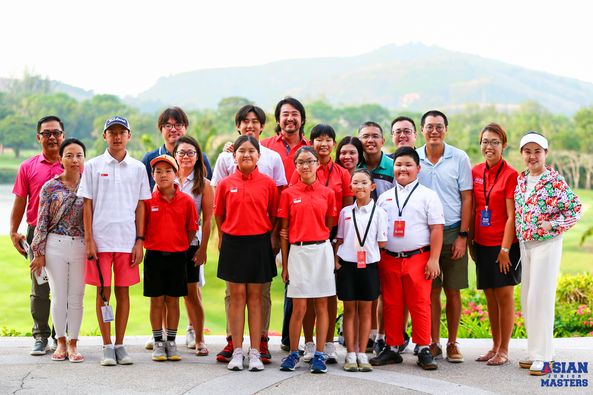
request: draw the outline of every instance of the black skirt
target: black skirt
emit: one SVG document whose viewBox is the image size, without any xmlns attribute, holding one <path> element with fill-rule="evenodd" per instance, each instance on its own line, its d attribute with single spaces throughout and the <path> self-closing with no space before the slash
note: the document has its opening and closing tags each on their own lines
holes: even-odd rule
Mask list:
<svg viewBox="0 0 593 395">
<path fill-rule="evenodd" d="M 266 283 L 271 281 L 277 274 L 275 259 L 272 249 L 271 243 L 270 232 L 261 235 L 239 236 L 234 236 L 223 233 L 222 238 L 218 264 L 217 277 L 226 281 L 237 283 Z"/>
<path fill-rule="evenodd" d="M 496 262 L 501 248 L 500 246 L 483 246 L 478 244 L 474 244 L 474 248 L 476 263 L 477 289 L 486 289 L 497 288 L 507 286 L 513 286 L 519 284 L 521 280 L 520 248 L 518 243 L 513 243 L 510 249 L 509 255 L 511 266 L 509 270 L 506 274 L 502 273 L 499 268 L 499 264 Z"/>
</svg>

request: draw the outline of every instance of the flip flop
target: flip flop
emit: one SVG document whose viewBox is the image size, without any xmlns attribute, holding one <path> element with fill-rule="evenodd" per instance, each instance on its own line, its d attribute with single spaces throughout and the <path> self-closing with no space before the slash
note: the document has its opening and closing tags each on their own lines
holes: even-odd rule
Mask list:
<svg viewBox="0 0 593 395">
<path fill-rule="evenodd" d="M 487 361 L 486 365 L 491 366 L 501 366 L 506 364 L 509 362 L 508 355 L 504 353 L 498 352 L 496 355 Z"/>
<path fill-rule="evenodd" d="M 486 362 L 493 358 L 496 354 L 497 353 L 492 350 L 490 350 L 485 354 L 479 356 L 479 357 L 475 359 L 475 361 L 480 362 Z"/>
<path fill-rule="evenodd" d="M 209 351 L 206 347 L 204 343 L 200 343 L 196 345 L 196 355 L 199 356 L 207 356 L 209 355 Z"/>
<path fill-rule="evenodd" d="M 59 353 L 61 352 L 55 351 L 52 355 L 51 359 L 54 361 L 63 361 L 65 360 L 67 356 L 67 352 Z"/>
<path fill-rule="evenodd" d="M 77 363 L 84 362 L 84 356 L 83 356 L 78 352 L 74 352 L 76 353 L 70 353 L 68 354 L 68 358 L 71 363 Z"/>
</svg>

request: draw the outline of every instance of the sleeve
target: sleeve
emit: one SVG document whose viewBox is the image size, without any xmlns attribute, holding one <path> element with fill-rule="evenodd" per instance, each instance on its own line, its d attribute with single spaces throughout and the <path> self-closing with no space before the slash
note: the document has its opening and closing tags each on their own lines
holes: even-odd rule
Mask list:
<svg viewBox="0 0 593 395">
<path fill-rule="evenodd" d="M 13 194 L 22 198 L 26 199 L 29 193 L 29 187 L 28 178 L 26 174 L 26 168 L 25 163 L 20 165 L 13 188 Z"/>
<path fill-rule="evenodd" d="M 342 168 L 342 175 L 343 195 L 345 197 L 350 197 L 355 196 L 355 195 L 350 186 L 351 182 L 351 178 L 349 173 L 346 169 Z"/>
<path fill-rule="evenodd" d="M 278 189 L 274 182 L 275 181 L 270 181 L 268 189 L 269 189 L 268 196 L 269 194 L 268 212 L 270 217 L 275 217 L 277 216 L 279 200 Z"/>
<path fill-rule="evenodd" d="M 445 223 L 444 213 L 442 204 L 436 192 L 428 190 L 426 194 L 427 197 L 425 211 L 427 215 L 428 225 L 446 224 Z"/>
<path fill-rule="evenodd" d="M 280 218 L 288 218 L 289 216 L 289 210 L 290 210 L 288 189 L 286 189 L 280 194 L 280 198 L 277 213 L 277 217 Z"/>
<path fill-rule="evenodd" d="M 145 234 L 145 238 L 148 238 L 150 229 L 149 225 L 151 218 L 152 213 L 151 208 L 151 199 L 147 200 L 144 200 L 145 212 L 144 219 L 145 231 L 144 229 Z"/>
<path fill-rule="evenodd" d="M 465 191 L 473 189 L 473 183 L 471 167 L 470 161 L 468 156 L 462 150 L 462 156 L 459 161 L 459 177 L 458 181 L 459 191 Z"/>
<path fill-rule="evenodd" d="M 94 166 L 94 162 L 92 161 L 85 165 L 85 167 L 81 179 L 77 193 L 77 197 L 87 198 L 93 200 L 93 188 Z"/>
<path fill-rule="evenodd" d="M 345 228 L 345 212 L 347 209 L 347 207 L 344 207 L 340 212 L 339 218 L 338 221 L 338 229 L 335 237 L 338 239 L 344 239 L 344 235 L 345 231 L 344 226 Z"/>
<path fill-rule="evenodd" d="M 185 199 L 187 203 L 186 204 L 188 213 L 187 230 L 190 231 L 198 231 L 199 229 L 198 221 L 198 217 L 195 205 L 192 198 L 189 198 L 189 195 L 185 195 L 190 199 Z"/>
<path fill-rule="evenodd" d="M 212 177 L 212 171 L 210 163 L 206 154 L 204 153 L 202 154 L 203 158 L 204 164 L 206 168 L 207 174 L 206 178 L 210 180 Z"/>
<path fill-rule="evenodd" d="M 271 151 L 274 153 L 273 160 L 273 178 L 275 182 L 277 187 L 282 186 L 286 186 L 287 182 L 283 163 L 279 155 L 275 151 Z"/>
<path fill-rule="evenodd" d="M 149 178 L 142 170 L 139 175 L 140 185 L 139 192 L 139 196 L 138 200 L 147 200 L 151 198 L 152 197 L 150 184 L 149 182 Z"/>
<path fill-rule="evenodd" d="M 551 205 L 557 207 L 558 212 L 551 221 L 552 229 L 559 234 L 568 230 L 575 225 L 581 216 L 582 205 L 580 200 L 576 194 L 571 189 L 565 181 L 563 177 L 559 176 L 558 180 L 553 183 L 553 187 L 556 192 L 557 196 L 555 200 Z"/>
<path fill-rule="evenodd" d="M 382 207 L 377 207 L 376 212 L 377 210 L 377 242 L 384 242 L 388 241 L 387 233 L 388 231 L 388 216 L 386 211 Z"/>
<path fill-rule="evenodd" d="M 50 224 L 50 216 L 51 194 L 49 185 L 49 183 L 44 184 L 40 192 L 39 199 L 39 206 L 37 220 L 37 225 L 35 229 L 34 236 L 31 245 L 31 249 L 35 257 L 45 255 L 47 235 Z"/>
<path fill-rule="evenodd" d="M 226 166 L 226 164 L 222 162 L 224 162 L 224 153 L 221 153 L 218 157 L 216 161 L 214 171 L 212 174 L 211 181 L 211 186 L 216 187 L 219 182 L 227 176 L 229 175 Z"/>
<path fill-rule="evenodd" d="M 505 190 L 505 198 L 508 199 L 514 199 L 515 194 L 515 190 L 518 184 L 518 174 L 514 169 L 509 175 L 506 181 Z"/>
<path fill-rule="evenodd" d="M 215 191 L 214 208 L 213 206 L 215 216 L 224 216 L 226 212 L 225 200 L 226 194 L 226 182 L 221 182 Z"/>
<path fill-rule="evenodd" d="M 326 216 L 336 217 L 338 215 L 336 203 L 335 195 L 334 191 L 328 188 L 325 188 L 330 192 L 326 195 L 328 196 L 327 201 L 328 203 Z"/>
<path fill-rule="evenodd" d="M 296 169 L 295 169 L 290 179 L 289 186 L 295 185 L 298 181 L 299 181 L 300 177 Z"/>
</svg>

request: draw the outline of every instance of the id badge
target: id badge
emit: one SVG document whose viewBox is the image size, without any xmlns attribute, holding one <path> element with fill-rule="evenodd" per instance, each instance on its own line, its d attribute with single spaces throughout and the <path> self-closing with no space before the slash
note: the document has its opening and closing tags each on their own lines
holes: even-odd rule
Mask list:
<svg viewBox="0 0 593 395">
<path fill-rule="evenodd" d="M 490 226 L 491 224 L 491 211 L 488 209 L 483 209 L 485 210 L 481 210 L 481 220 L 480 225 L 483 226 Z"/>
<path fill-rule="evenodd" d="M 357 268 L 360 269 L 365 269 L 366 267 L 366 251 L 362 250 L 361 251 L 357 251 Z"/>
<path fill-rule="evenodd" d="M 404 237 L 405 233 L 405 220 L 395 220 L 394 223 L 394 229 L 393 236 L 396 237 Z"/>
<path fill-rule="evenodd" d="M 109 305 L 105 305 L 101 307 L 103 322 L 106 323 L 114 321 L 114 316 L 112 308 L 113 307 Z"/>
</svg>

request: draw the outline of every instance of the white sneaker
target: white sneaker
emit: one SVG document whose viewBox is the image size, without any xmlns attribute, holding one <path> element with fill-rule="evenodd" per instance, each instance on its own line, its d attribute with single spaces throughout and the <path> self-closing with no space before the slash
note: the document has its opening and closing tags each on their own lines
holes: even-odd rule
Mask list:
<svg viewBox="0 0 593 395">
<path fill-rule="evenodd" d="M 230 361 L 227 366 L 227 369 L 235 371 L 239 371 L 243 370 L 243 362 L 244 358 L 243 351 L 241 348 L 236 348 L 233 352 L 232 357 Z"/>
<path fill-rule="evenodd" d="M 343 368 L 346 371 L 353 372 L 357 372 L 358 370 L 358 366 L 357 362 L 356 353 L 352 352 L 346 354 L 345 362 Z"/>
<path fill-rule="evenodd" d="M 364 353 L 357 353 L 356 356 L 357 361 L 358 365 L 358 370 L 362 372 L 369 372 L 373 370 L 371 365 L 368 360 L 368 356 Z"/>
<path fill-rule="evenodd" d="M 332 342 L 326 342 L 324 346 L 324 350 L 323 352 L 326 356 L 326 363 L 329 364 L 333 364 L 337 363 L 337 358 L 338 360 L 335 344 Z"/>
<path fill-rule="evenodd" d="M 154 338 L 151 336 L 147 342 L 145 343 L 144 348 L 147 350 L 153 350 L 154 346 Z"/>
<path fill-rule="evenodd" d="M 316 349 L 315 343 L 311 342 L 307 342 L 305 345 L 305 349 L 303 357 L 303 361 L 307 363 L 308 363 L 312 360 L 315 353 Z"/>
<path fill-rule="evenodd" d="M 258 371 L 262 371 L 264 370 L 264 366 L 261 360 L 260 353 L 258 350 L 251 348 L 249 351 L 249 370 L 254 372 Z"/>
<path fill-rule="evenodd" d="M 529 375 L 540 376 L 541 376 L 547 373 L 544 370 L 545 362 L 541 360 L 534 360 L 529 370 Z"/>
<path fill-rule="evenodd" d="M 195 331 L 194 330 L 191 326 L 188 326 L 186 334 L 185 343 L 188 349 L 195 349 L 196 345 Z"/>
</svg>

